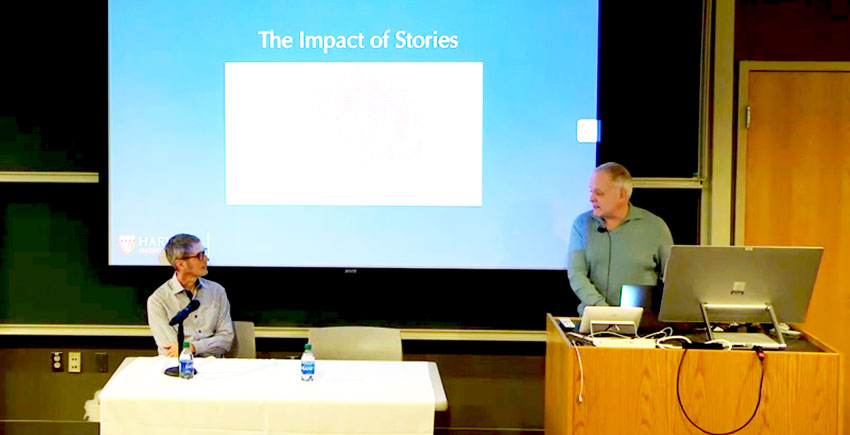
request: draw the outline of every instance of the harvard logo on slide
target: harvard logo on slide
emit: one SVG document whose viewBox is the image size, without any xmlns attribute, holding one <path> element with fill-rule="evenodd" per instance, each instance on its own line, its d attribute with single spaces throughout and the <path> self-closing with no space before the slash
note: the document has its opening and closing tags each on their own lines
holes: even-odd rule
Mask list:
<svg viewBox="0 0 850 435">
<path fill-rule="evenodd" d="M 126 255 L 130 255 L 136 247 L 136 235 L 119 235 L 118 242 L 120 250 Z"/>
</svg>

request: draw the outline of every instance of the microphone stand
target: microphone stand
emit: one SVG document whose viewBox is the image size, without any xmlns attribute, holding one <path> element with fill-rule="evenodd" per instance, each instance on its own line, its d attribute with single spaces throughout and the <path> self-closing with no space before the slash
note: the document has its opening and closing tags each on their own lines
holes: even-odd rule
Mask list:
<svg viewBox="0 0 850 435">
<path fill-rule="evenodd" d="M 178 366 L 179 364 L 179 355 L 182 353 L 184 340 L 185 338 L 183 321 L 180 321 L 178 328 L 177 338 L 178 348 L 179 346 L 178 357 Z"/>
<path fill-rule="evenodd" d="M 179 323 L 177 336 L 179 349 L 178 352 L 178 365 L 176 366 L 165 369 L 164 374 L 175 377 L 179 377 L 179 367 L 180 363 L 179 361 L 179 357 L 182 352 L 183 348 L 184 336 L 184 327 L 182 319 Z M 193 369 L 196 375 L 198 370 Z"/>
</svg>

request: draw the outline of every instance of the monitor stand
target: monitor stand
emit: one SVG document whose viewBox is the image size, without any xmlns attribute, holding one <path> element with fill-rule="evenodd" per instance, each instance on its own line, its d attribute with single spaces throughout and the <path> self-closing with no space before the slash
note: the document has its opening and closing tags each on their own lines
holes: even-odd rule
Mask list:
<svg viewBox="0 0 850 435">
<path fill-rule="evenodd" d="M 592 320 L 590 323 L 590 335 L 594 335 L 595 333 L 608 332 L 612 332 L 624 335 L 636 335 L 638 330 L 637 326 L 634 321 L 608 320 Z"/>
<path fill-rule="evenodd" d="M 760 347 L 764 349 L 785 349 L 787 346 L 785 342 L 774 310 L 771 304 L 753 305 L 712 304 L 703 302 L 701 305 L 702 316 L 706 325 L 709 341 L 722 339 L 730 342 L 734 348 L 751 348 Z M 737 312 L 760 312 L 767 311 L 774 326 L 778 340 L 778 342 L 763 333 L 717 333 L 713 332 L 710 324 L 708 312 L 712 310 L 716 311 Z"/>
</svg>

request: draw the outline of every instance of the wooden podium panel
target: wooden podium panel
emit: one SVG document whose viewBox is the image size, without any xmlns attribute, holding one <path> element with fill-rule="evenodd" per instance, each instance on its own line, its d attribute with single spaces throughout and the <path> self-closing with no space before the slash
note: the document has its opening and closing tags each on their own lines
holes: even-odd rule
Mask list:
<svg viewBox="0 0 850 435">
<path fill-rule="evenodd" d="M 754 351 L 689 350 L 686 355 L 682 349 L 624 349 L 572 346 L 551 315 L 547 315 L 547 344 L 545 378 L 545 429 L 547 434 L 703 434 L 688 421 L 678 404 L 676 382 L 681 362 L 679 382 L 682 405 L 694 422 L 708 432 L 723 433 L 735 430 L 750 418 L 758 402 L 761 365 Z M 840 417 L 840 355 L 829 348 L 820 352 L 783 351 L 767 352 L 764 362 L 764 383 L 760 406 L 754 419 L 737 434 L 840 434 L 842 421 Z M 583 369 L 583 392 L 581 387 L 582 375 L 575 350 L 579 352 Z"/>
</svg>

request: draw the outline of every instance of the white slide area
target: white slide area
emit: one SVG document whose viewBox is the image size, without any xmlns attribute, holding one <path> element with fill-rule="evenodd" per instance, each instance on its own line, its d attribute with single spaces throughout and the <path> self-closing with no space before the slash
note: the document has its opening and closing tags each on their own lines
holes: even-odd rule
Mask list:
<svg viewBox="0 0 850 435">
<path fill-rule="evenodd" d="M 482 206 L 482 144 L 483 64 L 479 62 L 227 62 L 225 66 L 225 123 L 226 205 L 415 206 Z"/>
</svg>

